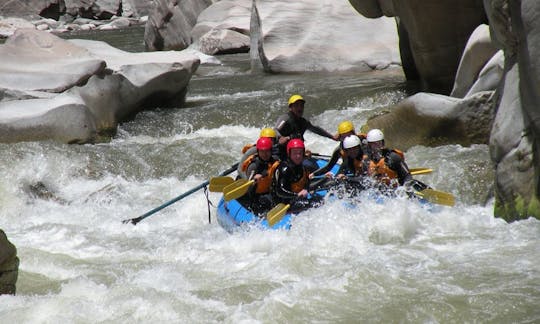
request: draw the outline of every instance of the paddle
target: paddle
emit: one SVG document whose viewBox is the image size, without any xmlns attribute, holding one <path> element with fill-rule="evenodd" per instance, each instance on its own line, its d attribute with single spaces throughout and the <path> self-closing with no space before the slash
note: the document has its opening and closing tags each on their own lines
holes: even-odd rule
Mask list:
<svg viewBox="0 0 540 324">
<path fill-rule="evenodd" d="M 250 188 L 254 181 L 252 180 L 242 179 L 240 179 L 223 188 L 224 198 L 225 201 L 229 201 L 233 199 L 236 199 L 245 195 Z"/>
<path fill-rule="evenodd" d="M 171 200 L 159 206 L 140 216 L 135 218 L 123 220 L 122 223 L 126 224 L 127 223 L 131 223 L 135 225 L 144 219 L 178 201 L 186 197 L 195 192 L 208 185 L 210 181 L 206 181 L 186 192 Z M 236 163 L 226 170 L 218 176 L 224 176 L 233 172 L 237 169 L 239 163 Z"/>
<path fill-rule="evenodd" d="M 424 199 L 432 203 L 448 206 L 454 206 L 455 204 L 455 199 L 453 195 L 452 194 L 436 190 L 429 188 L 428 188 L 419 192 L 415 192 L 415 194 L 419 197 Z"/>
<path fill-rule="evenodd" d="M 411 168 L 409 170 L 411 174 L 412 175 L 416 175 L 427 174 L 433 172 L 433 169 L 429 168 Z"/>
<path fill-rule="evenodd" d="M 270 227 L 274 226 L 277 223 L 281 220 L 286 213 L 290 206 L 290 204 L 279 203 L 267 213 L 266 218 Z"/>
<path fill-rule="evenodd" d="M 329 155 L 325 155 L 317 153 L 313 153 L 312 151 L 311 156 L 314 157 L 315 157 L 323 159 L 329 159 L 332 157 Z"/>
<path fill-rule="evenodd" d="M 234 178 L 227 176 L 219 176 L 210 179 L 209 187 L 209 191 L 214 192 L 223 192 L 224 188 L 234 182 Z"/>
</svg>

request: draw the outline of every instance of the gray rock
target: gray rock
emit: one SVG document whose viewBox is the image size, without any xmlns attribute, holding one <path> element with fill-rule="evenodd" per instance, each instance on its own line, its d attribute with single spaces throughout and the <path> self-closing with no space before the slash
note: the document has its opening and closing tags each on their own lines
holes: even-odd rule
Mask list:
<svg viewBox="0 0 540 324">
<path fill-rule="evenodd" d="M 0 229 L 0 294 L 15 294 L 16 290 L 16 283 L 18 276 L 19 259 L 17 256 L 17 252 L 16 248 L 8 239 L 4 231 Z"/>
<path fill-rule="evenodd" d="M 453 88 L 450 96 L 462 98 L 467 94 L 479 76 L 480 72 L 491 58 L 497 53 L 498 49 L 491 42 L 488 25 L 482 24 L 475 29 L 467 43 L 457 71 Z M 486 90 L 495 90 L 497 84 L 491 89 L 483 89 Z"/>
<path fill-rule="evenodd" d="M 181 50 L 187 48 L 192 42 L 191 35 L 191 31 L 197 20 L 200 13 L 214 1 L 210 0 L 177 0 L 173 1 L 165 0 L 155 0 L 156 7 L 149 16 L 145 26 L 145 33 L 144 40 L 148 49 L 153 50 Z"/>
<path fill-rule="evenodd" d="M 261 65 L 266 72 L 296 72 L 349 70 L 364 71 L 386 68 L 400 64 L 395 20 L 389 18 L 369 19 L 359 16 L 346 1 L 321 2 L 313 0 L 299 2 L 279 1 L 254 1 L 251 23 L 251 50 L 252 70 L 258 69 Z"/>
<path fill-rule="evenodd" d="M 93 56 L 86 50 L 63 40 L 49 33 L 30 29 L 18 29 L 15 34 L 6 41 L 0 48 L 0 88 L 23 91 L 27 90 L 36 91 L 61 92 L 74 86 L 84 84 L 93 74 L 102 74 L 105 68 L 105 62 Z"/>
<path fill-rule="evenodd" d="M 31 69 L 42 71 L 43 78 L 65 68 L 58 62 L 65 62 L 69 65 L 71 61 L 62 60 L 62 54 L 70 56 L 77 52 L 87 60 L 93 59 L 108 67 L 99 70 L 97 74 L 91 75 L 82 86 L 73 86 L 62 94 L 49 98 L 5 101 L 0 102 L 0 141 L 5 142 L 52 140 L 68 143 L 80 143 L 93 142 L 116 131 L 117 124 L 146 107 L 155 107 L 182 106 L 190 78 L 199 65 L 200 59 L 190 52 L 175 52 L 131 53 L 119 50 L 103 42 L 84 40 L 73 40 L 67 41 L 59 39 L 47 42 L 49 51 L 58 56 L 48 57 L 36 52 L 37 56 L 33 60 L 36 64 Z M 31 92 L 19 90 L 4 89 L 3 93 L 10 95 L 38 96 L 40 92 Z M 42 33 L 54 37 L 45 32 L 27 31 L 30 35 L 39 36 L 35 33 Z M 32 62 L 31 53 L 22 52 L 29 55 L 23 59 Z M 24 57 L 21 53 L 11 52 L 13 57 Z M 28 50 L 23 45 L 13 49 Z M 14 65 L 19 69 L 24 70 L 23 65 Z M 9 73 L 16 74 L 20 72 L 12 69 Z M 64 53 L 59 48 L 70 49 Z M 28 38 L 21 35 L 22 40 Z M 18 86 L 24 89 L 29 87 Z"/>
<path fill-rule="evenodd" d="M 351 5 L 361 14 L 367 17 L 378 17 L 383 14 L 397 17 L 399 25 L 400 50 L 403 67 L 408 80 L 420 80 L 422 90 L 446 94 L 450 93 L 455 79 L 455 74 L 466 43 L 474 29 L 479 25 L 485 23 L 487 19 L 483 7 L 482 0 L 447 0 L 431 1 L 428 6 L 424 0 L 350 0 Z"/>
<path fill-rule="evenodd" d="M 495 115 L 493 101 L 493 90 L 474 94 L 464 99 L 429 93 L 419 93 L 405 99 L 385 113 L 368 120 L 367 124 L 369 128 L 379 128 L 384 130 L 386 143 L 390 147 L 395 147 L 405 150 L 415 145 L 435 146 L 453 144 L 457 143 L 466 146 L 477 143 L 487 143 Z"/>
<path fill-rule="evenodd" d="M 490 140 L 490 153 L 495 166 L 495 215 L 511 221 L 533 217 L 540 219 L 540 162 L 540 95 L 540 27 L 537 23 L 537 18 L 540 13 L 540 2 L 533 0 L 513 1 L 501 0 L 493 1 L 484 0 L 490 23 L 490 28 L 493 41 L 504 51 L 505 73 L 497 92 L 499 97 L 495 121 Z"/>
<path fill-rule="evenodd" d="M 249 52 L 250 46 L 250 40 L 249 36 L 227 29 L 215 29 L 210 31 L 201 37 L 198 42 L 198 49 L 203 53 L 210 55 L 245 52 Z"/>
</svg>

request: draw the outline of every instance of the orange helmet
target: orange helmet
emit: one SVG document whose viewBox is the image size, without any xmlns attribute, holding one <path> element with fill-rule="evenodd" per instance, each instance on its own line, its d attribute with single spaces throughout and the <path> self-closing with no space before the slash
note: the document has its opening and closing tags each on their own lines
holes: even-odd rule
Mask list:
<svg viewBox="0 0 540 324">
<path fill-rule="evenodd" d="M 262 137 L 260 138 L 259 138 L 256 144 L 257 151 L 258 150 L 271 150 L 272 148 L 273 142 L 272 144 L 272 139 L 268 137 Z"/>
<path fill-rule="evenodd" d="M 305 146 L 303 141 L 300 139 L 293 139 L 289 141 L 287 145 L 287 155 L 291 155 L 290 154 L 291 149 L 296 148 L 301 148 L 305 150 Z"/>
</svg>

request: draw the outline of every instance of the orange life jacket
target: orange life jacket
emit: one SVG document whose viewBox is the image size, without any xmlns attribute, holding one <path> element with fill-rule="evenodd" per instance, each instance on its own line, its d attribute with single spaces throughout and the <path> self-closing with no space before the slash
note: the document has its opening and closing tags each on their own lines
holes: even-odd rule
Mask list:
<svg viewBox="0 0 540 324">
<path fill-rule="evenodd" d="M 271 185 L 272 183 L 273 175 L 275 171 L 279 165 L 279 161 L 275 161 L 272 163 L 273 162 L 268 163 L 267 175 L 263 177 L 260 178 L 257 182 L 256 189 L 256 193 L 259 194 L 265 194 L 270 192 Z"/>
<path fill-rule="evenodd" d="M 393 179 L 397 179 L 398 175 L 397 172 L 389 168 L 386 164 L 386 157 L 382 157 L 378 162 L 371 160 L 369 164 L 368 171 L 368 175 L 369 175 L 388 185 L 396 186 L 399 184 Z M 394 149 L 390 151 L 397 153 L 404 161 L 404 155 L 402 151 Z"/>
<path fill-rule="evenodd" d="M 246 172 L 248 167 L 252 162 L 256 155 L 257 154 L 253 154 L 253 155 L 248 156 L 243 162 L 241 166 L 241 170 L 242 172 Z"/>
<path fill-rule="evenodd" d="M 354 173 L 355 175 L 359 175 L 364 173 L 364 160 L 367 159 L 367 155 L 363 154 L 362 156 L 362 160 L 358 160 L 357 158 L 354 158 Z M 342 161 L 346 161 L 348 158 L 348 157 L 346 153 L 342 148 L 340 151 Z"/>
<path fill-rule="evenodd" d="M 305 189 L 306 184 L 309 179 L 309 174 L 305 168 L 303 170 L 303 176 L 297 181 L 291 184 L 291 191 L 297 193 Z"/>
<path fill-rule="evenodd" d="M 242 154 L 246 153 L 249 149 L 257 145 L 253 144 L 246 144 L 242 149 Z"/>
</svg>

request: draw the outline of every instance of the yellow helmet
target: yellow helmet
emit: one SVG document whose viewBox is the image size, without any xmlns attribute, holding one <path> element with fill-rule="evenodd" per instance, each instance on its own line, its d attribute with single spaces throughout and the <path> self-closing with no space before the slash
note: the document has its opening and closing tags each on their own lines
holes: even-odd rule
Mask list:
<svg viewBox="0 0 540 324">
<path fill-rule="evenodd" d="M 341 135 L 349 132 L 354 131 L 354 126 L 352 122 L 348 120 L 341 122 L 338 126 L 338 133 Z"/>
<path fill-rule="evenodd" d="M 276 133 L 274 129 L 272 128 L 263 128 L 260 133 L 260 136 L 258 137 L 265 137 L 276 138 Z"/>
<path fill-rule="evenodd" d="M 301 96 L 297 94 L 296 94 L 294 95 L 293 95 L 289 98 L 288 103 L 289 106 L 300 100 L 304 102 L 305 102 L 304 98 Z"/>
</svg>

